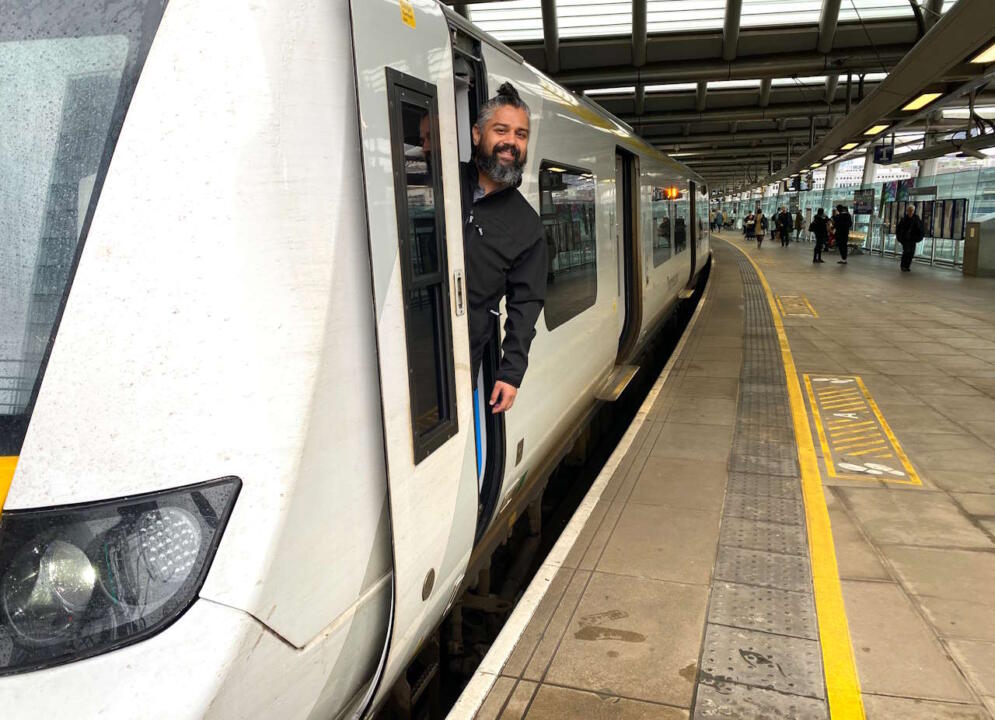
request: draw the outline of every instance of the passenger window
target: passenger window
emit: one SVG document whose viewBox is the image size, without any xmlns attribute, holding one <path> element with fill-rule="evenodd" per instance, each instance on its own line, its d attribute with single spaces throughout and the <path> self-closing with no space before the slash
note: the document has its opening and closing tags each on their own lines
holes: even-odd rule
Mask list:
<svg viewBox="0 0 995 720">
<path fill-rule="evenodd" d="M 452 341 L 450 322 L 441 168 L 437 151 L 438 123 L 435 87 L 388 69 L 388 76 L 398 233 L 405 311 L 405 323 L 414 459 L 416 465 L 457 432 Z"/>
<path fill-rule="evenodd" d="M 656 268 L 672 256 L 673 235 L 673 214 L 674 210 L 673 203 L 667 196 L 667 188 L 655 187 L 652 192 L 653 238 L 653 263 Z"/>
<path fill-rule="evenodd" d="M 545 319 L 547 328 L 552 331 L 594 304 L 597 296 L 597 251 L 595 225 L 595 180 L 591 172 L 543 160 L 540 170 L 540 211 L 548 253 L 547 293 L 545 305 Z"/>
</svg>

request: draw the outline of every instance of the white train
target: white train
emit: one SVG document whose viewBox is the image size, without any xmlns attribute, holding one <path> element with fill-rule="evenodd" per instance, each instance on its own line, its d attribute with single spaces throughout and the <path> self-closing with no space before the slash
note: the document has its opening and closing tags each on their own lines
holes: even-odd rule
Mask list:
<svg viewBox="0 0 995 720">
<path fill-rule="evenodd" d="M 9 486 L 0 526 L 0 705 L 4 718 L 340 718 L 374 711 L 473 573 L 529 501 L 593 407 L 625 386 L 626 366 L 664 321 L 708 260 L 707 195 L 702 179 L 648 146 L 600 108 L 558 86 L 504 47 L 432 0 L 205 2 L 201 0 L 44 0 L 6 7 L 0 29 L 0 303 L 0 500 Z M 516 407 L 487 428 L 488 465 L 478 487 L 466 317 L 458 162 L 468 159 L 475 107 L 504 80 L 512 82 L 533 110 L 529 160 L 521 191 L 542 215 L 550 250 L 549 293 Z"/>
</svg>

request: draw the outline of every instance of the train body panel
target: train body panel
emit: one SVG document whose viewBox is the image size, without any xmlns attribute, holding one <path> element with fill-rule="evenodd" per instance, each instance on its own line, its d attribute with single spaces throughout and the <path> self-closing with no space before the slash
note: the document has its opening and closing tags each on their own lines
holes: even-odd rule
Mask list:
<svg viewBox="0 0 995 720">
<path fill-rule="evenodd" d="M 5 511 L 21 511 L 157 492 L 224 476 L 240 477 L 242 488 L 196 601 L 168 627 L 140 642 L 68 664 L 0 678 L 0 703 L 10 718 L 66 714 L 124 716 L 140 705 L 146 717 L 329 718 L 378 705 L 454 600 L 474 548 L 478 503 L 466 308 L 459 308 L 463 247 L 457 163 L 468 158 L 465 100 L 454 89 L 453 16 L 431 0 L 310 0 L 221 7 L 188 0 L 169 0 L 105 171 L 96 182 L 97 200 L 30 418 Z M 521 191 L 551 229 L 568 236 L 549 272 L 559 285 L 538 322 L 527 374 L 514 409 L 506 415 L 504 468 L 493 524 L 506 523 L 522 496 L 520 488 L 558 452 L 613 370 L 626 320 L 626 293 L 639 293 L 640 321 L 633 357 L 668 316 L 681 292 L 707 260 L 708 240 L 690 211 L 668 208 L 668 257 L 657 244 L 661 214 L 654 198 L 671 186 L 689 193 L 702 180 L 641 142 L 628 128 L 478 34 L 489 94 L 508 79 L 533 111 L 529 156 Z M 418 367 L 420 327 L 410 283 L 433 273 L 410 270 L 411 250 L 399 237 L 399 220 L 416 220 L 398 204 L 437 193 L 442 249 L 438 338 L 448 334 L 451 427 L 419 437 L 422 399 L 409 377 Z M 437 124 L 439 185 L 405 193 L 400 181 L 418 155 L 390 101 L 426 108 Z M 641 257 L 638 288 L 628 287 L 621 245 L 617 153 L 638 158 L 636 243 Z M 550 182 L 557 170 L 584 185 L 574 194 Z M 678 217 L 683 218 L 685 250 L 676 253 Z M 85 205 L 71 219 L 84 228 Z M 94 176 L 78 177 L 81 195 Z M 574 204 L 556 207 L 555 194 Z"/>
</svg>

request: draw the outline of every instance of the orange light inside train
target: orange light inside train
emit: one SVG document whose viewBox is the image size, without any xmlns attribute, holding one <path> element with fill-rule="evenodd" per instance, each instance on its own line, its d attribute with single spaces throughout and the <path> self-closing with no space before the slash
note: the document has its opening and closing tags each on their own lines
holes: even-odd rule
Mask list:
<svg viewBox="0 0 995 720">
<path fill-rule="evenodd" d="M 680 196 L 680 192 L 679 188 L 675 187 L 668 187 L 664 188 L 664 192 L 666 199 L 671 200 L 677 200 Z"/>
</svg>

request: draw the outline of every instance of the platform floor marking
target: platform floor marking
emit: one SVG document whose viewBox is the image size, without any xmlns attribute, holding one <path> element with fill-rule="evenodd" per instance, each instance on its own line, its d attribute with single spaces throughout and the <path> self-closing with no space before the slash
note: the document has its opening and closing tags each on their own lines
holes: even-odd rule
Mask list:
<svg viewBox="0 0 995 720">
<path fill-rule="evenodd" d="M 862 380 L 859 376 L 829 376 L 818 374 L 804 374 L 804 382 L 829 478 L 858 481 L 881 480 L 891 483 L 911 485 L 923 485 L 921 480 Z M 836 401 L 842 385 L 848 385 L 847 397 L 854 400 L 843 407 Z"/>
<path fill-rule="evenodd" d="M 780 295 L 776 297 L 777 307 L 780 311 L 782 316 L 787 317 L 808 317 L 819 318 L 818 314 L 805 296 L 801 295 L 797 296 L 791 295 Z"/>
<path fill-rule="evenodd" d="M 779 341 L 795 432 L 806 518 L 816 609 L 830 717 L 836 720 L 866 720 L 844 604 L 827 503 L 804 399 L 787 336 L 771 288 L 756 261 L 735 242 L 728 242 L 748 260 L 755 269 L 766 294 Z"/>
</svg>

